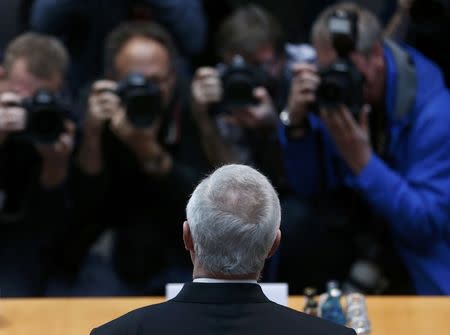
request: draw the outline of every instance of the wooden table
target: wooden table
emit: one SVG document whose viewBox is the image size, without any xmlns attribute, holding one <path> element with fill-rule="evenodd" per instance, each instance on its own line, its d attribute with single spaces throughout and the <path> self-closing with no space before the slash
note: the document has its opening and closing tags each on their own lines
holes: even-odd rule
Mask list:
<svg viewBox="0 0 450 335">
<path fill-rule="evenodd" d="M 88 335 L 91 329 L 136 308 L 151 304 L 162 302 L 164 298 L 101 298 L 67 299 L 0 299 L 0 335 Z M 400 297 L 369 297 L 367 300 L 369 312 L 373 327 L 372 335 L 450 335 L 450 298 Z M 300 310 L 303 305 L 303 297 L 291 297 L 289 301 L 290 307 Z"/>
</svg>

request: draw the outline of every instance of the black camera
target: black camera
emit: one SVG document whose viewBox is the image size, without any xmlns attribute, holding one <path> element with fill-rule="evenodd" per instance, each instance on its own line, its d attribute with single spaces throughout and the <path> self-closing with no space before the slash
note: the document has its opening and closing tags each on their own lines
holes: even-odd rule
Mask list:
<svg viewBox="0 0 450 335">
<path fill-rule="evenodd" d="M 328 18 L 328 28 L 331 35 L 333 46 L 338 55 L 338 59 L 329 66 L 319 69 L 319 74 L 321 78 L 321 83 L 318 88 L 317 93 L 317 99 L 319 108 L 333 108 L 341 105 L 345 105 L 349 108 L 353 115 L 357 118 L 363 104 L 363 87 L 364 79 L 362 75 L 353 64 L 349 57 L 350 53 L 355 50 L 357 38 L 357 24 L 358 18 L 356 13 L 338 10 Z"/>
<path fill-rule="evenodd" d="M 265 80 L 264 72 L 260 69 L 247 64 L 241 56 L 237 55 L 233 59 L 230 65 L 228 66 L 223 65 L 219 70 L 223 88 L 223 98 L 222 100 L 225 106 L 229 108 L 242 108 L 257 105 L 258 101 L 254 96 L 253 90 L 257 87 L 264 86 Z"/>
<path fill-rule="evenodd" d="M 20 106 L 27 111 L 27 122 L 26 133 L 34 141 L 40 143 L 47 144 L 56 142 L 61 134 L 64 132 L 64 123 L 69 114 L 68 107 L 54 94 L 46 90 L 39 90 L 34 96 L 24 99 Z"/>
<path fill-rule="evenodd" d="M 162 99 L 160 87 L 155 83 L 139 73 L 131 73 L 120 82 L 118 86 L 117 93 L 126 109 L 127 113 L 127 117 L 134 127 L 139 128 L 146 128 L 152 125 L 155 119 L 162 114 Z"/>
</svg>

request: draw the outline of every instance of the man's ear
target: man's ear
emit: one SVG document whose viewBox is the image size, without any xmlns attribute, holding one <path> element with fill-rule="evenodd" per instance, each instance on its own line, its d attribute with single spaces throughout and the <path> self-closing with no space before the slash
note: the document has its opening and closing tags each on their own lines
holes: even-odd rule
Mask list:
<svg viewBox="0 0 450 335">
<path fill-rule="evenodd" d="M 185 249 L 188 251 L 194 251 L 194 246 L 190 229 L 189 225 L 187 221 L 184 221 L 183 226 L 183 238 Z"/>
<path fill-rule="evenodd" d="M 273 256 L 277 250 L 280 244 L 281 238 L 281 231 L 282 230 L 278 229 L 276 236 L 270 251 L 269 252 L 267 258 L 269 258 Z"/>
</svg>

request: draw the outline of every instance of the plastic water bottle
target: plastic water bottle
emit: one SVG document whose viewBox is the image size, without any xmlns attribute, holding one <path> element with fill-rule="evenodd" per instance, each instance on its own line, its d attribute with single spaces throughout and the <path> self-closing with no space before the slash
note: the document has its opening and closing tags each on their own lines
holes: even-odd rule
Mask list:
<svg viewBox="0 0 450 335">
<path fill-rule="evenodd" d="M 336 281 L 331 281 L 327 283 L 327 292 L 326 297 L 321 307 L 321 317 L 325 319 L 336 323 L 342 325 L 346 325 L 346 317 L 343 309 L 341 303 L 341 298 L 342 294 L 340 290 Z"/>
</svg>

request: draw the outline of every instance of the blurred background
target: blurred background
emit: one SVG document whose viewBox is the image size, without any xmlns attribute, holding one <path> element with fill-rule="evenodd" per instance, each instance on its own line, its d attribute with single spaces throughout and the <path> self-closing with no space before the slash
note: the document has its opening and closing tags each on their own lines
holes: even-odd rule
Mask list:
<svg viewBox="0 0 450 335">
<path fill-rule="evenodd" d="M 377 69 L 376 47 L 362 53 L 360 39 L 374 35 L 384 50 L 382 96 L 370 102 L 373 115 L 386 115 L 392 106 L 410 97 L 411 119 L 404 144 L 393 148 L 390 116 L 370 119 L 378 127 L 371 141 L 374 153 L 386 164 L 386 183 L 403 194 L 380 194 L 370 182 L 374 169 L 366 172 L 367 183 L 358 187 L 347 179 L 352 166 L 344 154 L 327 156 L 331 147 L 325 144 L 330 135 L 315 138 L 315 115 L 307 126 L 294 127 L 294 109 L 300 111 L 305 92 L 296 94 L 295 82 L 310 81 L 309 94 L 315 94 L 322 60 L 323 45 L 312 39 L 312 25 L 326 8 L 342 2 L 329 0 L 229 1 L 181 0 L 0 0 L 0 291 L 2 296 L 80 296 L 163 295 L 165 283 L 191 281 L 190 259 L 182 244 L 181 231 L 187 199 L 197 183 L 217 166 L 229 163 L 248 163 L 268 175 L 279 192 L 283 210 L 281 250 L 267 264 L 261 281 L 287 281 L 291 294 L 301 294 L 308 285 L 324 290 L 327 280 L 339 280 L 345 288 L 371 294 L 450 294 L 450 199 L 448 194 L 450 175 L 450 151 L 443 153 L 449 142 L 439 124 L 447 120 L 449 71 L 449 0 L 350 1 L 373 14 L 380 28 L 360 16 L 352 52 L 361 53 L 368 62 L 361 67 Z M 403 67 L 396 62 L 405 54 L 410 67 L 417 57 L 431 65 L 433 70 L 416 69 L 417 91 L 403 93 Z M 318 167 L 297 172 L 316 155 Z M 429 107 L 442 91 L 446 102 Z M 300 143 L 304 131 L 312 132 L 314 136 Z M 416 111 L 432 108 L 423 118 Z M 284 125 L 292 131 L 292 137 L 284 135 Z M 370 73 L 362 73 L 366 83 L 371 81 Z M 363 72 L 354 57 L 350 62 Z M 426 72 L 428 82 L 421 84 Z"/>
</svg>

